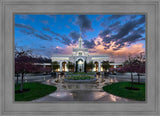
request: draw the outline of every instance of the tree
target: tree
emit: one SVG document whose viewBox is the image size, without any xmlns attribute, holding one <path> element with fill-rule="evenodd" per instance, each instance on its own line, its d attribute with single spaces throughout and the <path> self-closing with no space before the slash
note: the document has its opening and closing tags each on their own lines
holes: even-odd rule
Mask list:
<svg viewBox="0 0 160 116">
<path fill-rule="evenodd" d="M 130 72 L 131 74 L 131 89 L 134 89 L 133 84 L 134 86 L 133 77 L 133 71 L 134 73 L 137 67 L 137 62 L 136 57 L 133 57 L 129 56 L 128 60 L 125 61 L 123 65 L 123 70 L 127 71 L 125 72 Z"/>
<path fill-rule="evenodd" d="M 18 79 L 20 71 L 19 66 L 19 65 L 16 61 L 15 64 L 15 74 L 17 78 L 16 81 L 16 85 L 18 85 Z"/>
<path fill-rule="evenodd" d="M 109 73 L 110 71 L 113 75 L 115 73 L 116 69 L 112 67 L 110 67 L 109 69 Z"/>
<path fill-rule="evenodd" d="M 76 71 L 75 72 L 79 71 L 78 70 L 78 61 L 76 61 Z"/>
<path fill-rule="evenodd" d="M 95 63 L 94 65 L 93 61 L 88 62 L 90 63 L 86 63 L 86 68 L 90 70 L 90 71 L 95 67 Z"/>
<path fill-rule="evenodd" d="M 123 67 L 119 67 L 115 69 L 116 71 L 117 72 L 121 73 L 125 73 L 126 71 L 125 67 L 121 66 Z"/>
<path fill-rule="evenodd" d="M 74 67 L 74 63 L 70 62 L 67 63 L 67 68 L 72 71 L 73 71 Z"/>
<path fill-rule="evenodd" d="M 138 84 L 140 84 L 140 77 L 141 73 L 145 73 L 145 57 L 143 57 L 142 52 L 140 55 L 136 57 L 137 64 L 137 68 L 135 70 L 136 74 L 137 72 L 138 80 Z"/>
<path fill-rule="evenodd" d="M 52 69 L 55 73 L 56 69 L 58 69 L 60 67 L 57 61 L 55 61 L 51 63 Z"/>
<path fill-rule="evenodd" d="M 107 70 L 111 67 L 109 63 L 109 61 L 103 61 L 101 67 L 102 65 L 103 69 Z"/>
<path fill-rule="evenodd" d="M 21 86 L 20 91 L 23 91 L 23 86 L 24 74 L 30 72 L 32 72 L 32 70 L 34 66 L 32 62 L 32 58 L 29 53 L 30 53 L 29 49 L 28 51 L 20 50 L 22 51 L 16 51 L 15 54 L 15 73 L 21 73 Z"/>
<path fill-rule="evenodd" d="M 87 63 L 85 59 L 84 68 L 84 72 L 87 73 Z"/>
</svg>

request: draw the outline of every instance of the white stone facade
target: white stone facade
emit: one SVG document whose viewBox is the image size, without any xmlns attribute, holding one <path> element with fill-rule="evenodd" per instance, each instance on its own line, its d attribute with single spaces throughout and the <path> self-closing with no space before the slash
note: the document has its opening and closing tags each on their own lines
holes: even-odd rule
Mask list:
<svg viewBox="0 0 160 116">
<path fill-rule="evenodd" d="M 89 55 L 88 50 L 87 48 L 83 48 L 83 42 L 81 36 L 80 37 L 78 41 L 79 42 L 78 44 L 78 48 L 73 48 L 72 55 L 53 55 L 51 58 L 52 62 L 57 61 L 60 65 L 60 69 L 57 70 L 60 71 L 64 71 L 63 69 L 64 67 L 62 63 L 66 62 L 65 63 L 65 71 L 69 71 L 68 70 L 66 66 L 67 63 L 70 62 L 74 63 L 76 66 L 76 62 L 78 66 L 78 70 L 77 71 L 83 72 L 84 70 L 85 61 L 86 63 L 90 63 L 88 62 L 93 61 L 94 64 L 96 62 L 98 65 L 98 70 L 99 72 L 104 70 L 101 67 L 101 62 L 109 60 L 108 56 L 106 55 Z M 93 67 L 92 71 L 96 71 L 95 67 L 94 69 Z"/>
</svg>

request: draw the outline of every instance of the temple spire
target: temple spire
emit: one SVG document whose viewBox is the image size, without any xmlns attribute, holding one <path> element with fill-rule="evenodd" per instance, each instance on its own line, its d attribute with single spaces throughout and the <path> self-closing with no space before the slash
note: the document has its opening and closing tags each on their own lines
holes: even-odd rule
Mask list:
<svg viewBox="0 0 160 116">
<path fill-rule="evenodd" d="M 81 26 L 80 28 L 80 39 L 81 37 Z"/>
<path fill-rule="evenodd" d="M 81 27 L 80 30 L 80 37 L 78 41 L 79 41 L 79 48 L 83 48 L 83 43 L 81 35 Z"/>
</svg>

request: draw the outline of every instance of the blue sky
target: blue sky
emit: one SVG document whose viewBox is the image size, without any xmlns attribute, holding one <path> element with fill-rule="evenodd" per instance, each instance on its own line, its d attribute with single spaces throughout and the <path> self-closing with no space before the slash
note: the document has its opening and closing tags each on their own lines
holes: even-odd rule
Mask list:
<svg viewBox="0 0 160 116">
<path fill-rule="evenodd" d="M 70 15 L 72 14 L 66 15 L 61 15 L 43 14 L 45 15 L 39 14 L 15 14 L 15 44 L 16 48 L 31 49 L 34 55 L 51 57 L 52 55 L 59 54 L 71 54 L 72 48 L 77 46 L 77 41 L 79 37 L 80 33 L 80 27 L 81 29 L 82 36 L 84 43 L 84 47 L 89 48 L 90 54 L 107 54 L 112 57 L 117 58 L 122 58 L 126 57 L 130 54 L 134 54 L 138 53 L 145 52 L 145 15 L 132 14 L 132 15 L 126 14 L 128 15 L 101 15 L 95 14 L 89 15 Z"/>
</svg>

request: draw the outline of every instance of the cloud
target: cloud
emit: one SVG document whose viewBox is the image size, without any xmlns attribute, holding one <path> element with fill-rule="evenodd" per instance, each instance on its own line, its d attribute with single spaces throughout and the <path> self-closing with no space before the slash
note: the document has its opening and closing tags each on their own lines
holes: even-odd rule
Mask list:
<svg viewBox="0 0 160 116">
<path fill-rule="evenodd" d="M 52 51 L 53 54 L 59 54 L 63 52 L 65 50 L 57 48 L 53 48 Z"/>
<path fill-rule="evenodd" d="M 129 22 L 125 23 L 122 25 L 121 26 L 120 21 L 116 21 L 116 22 L 110 25 L 105 29 L 99 33 L 99 36 L 103 39 L 104 45 L 104 46 L 106 46 L 105 50 L 109 46 L 104 44 L 109 43 L 112 41 L 114 41 L 116 45 L 120 45 L 116 48 L 113 49 L 116 50 L 117 50 L 123 47 L 123 45 L 124 47 L 126 42 L 128 46 L 131 44 L 144 39 L 145 33 L 145 27 L 142 25 L 140 25 L 145 23 L 145 16 L 142 15 L 139 19 L 129 20 Z M 134 16 L 133 18 L 135 18 Z"/>
<path fill-rule="evenodd" d="M 140 16 L 142 17 L 137 21 L 137 24 L 143 24 L 145 21 L 145 15 Z"/>
<path fill-rule="evenodd" d="M 31 35 L 39 38 L 43 40 L 51 41 L 54 39 L 52 37 L 43 33 L 38 31 L 29 25 L 15 23 L 15 26 L 19 28 L 22 28 L 22 30 L 20 30 L 20 32 L 27 35 Z M 25 29 L 25 30 L 24 31 L 24 29 Z"/>
<path fill-rule="evenodd" d="M 15 26 L 19 28 L 22 28 L 27 29 L 33 32 L 37 31 L 32 27 L 33 26 L 23 24 L 15 23 Z"/>
<path fill-rule="evenodd" d="M 60 35 L 61 39 L 61 42 L 66 45 L 70 45 L 71 44 L 71 40 L 65 35 Z"/>
<path fill-rule="evenodd" d="M 126 35 L 135 28 L 141 24 L 145 23 L 145 16 L 143 16 L 138 20 L 136 20 L 130 21 L 123 25 L 121 29 L 120 30 L 117 35 L 114 36 L 114 37 L 119 39 L 120 38 L 124 37 Z"/>
<path fill-rule="evenodd" d="M 118 19 L 125 16 L 126 15 L 110 15 L 112 16 L 108 17 L 108 20 Z"/>
<path fill-rule="evenodd" d="M 119 39 L 125 36 L 126 35 L 136 27 L 136 22 L 132 21 L 130 22 L 129 22 L 123 25 L 121 29 L 119 31 L 115 36 L 112 37 L 118 39 Z"/>
<path fill-rule="evenodd" d="M 44 31 L 48 31 L 49 32 L 55 36 L 56 36 L 55 39 L 60 41 L 62 43 L 66 45 L 70 45 L 72 43 L 70 39 L 65 35 L 62 35 L 57 33 L 53 31 L 49 28 L 43 28 Z M 61 39 L 60 40 L 60 38 L 61 38 Z"/>
<path fill-rule="evenodd" d="M 71 29 L 69 25 L 65 25 L 66 28 Z"/>
<path fill-rule="evenodd" d="M 120 21 L 116 21 L 116 22 L 110 25 L 109 24 L 109 28 L 113 28 L 119 26 L 121 24 Z"/>
<path fill-rule="evenodd" d="M 127 43 L 128 46 L 133 43 L 137 41 L 138 39 L 139 41 L 139 38 L 143 37 L 139 34 L 137 33 L 133 33 L 135 34 L 132 34 L 124 38 L 119 40 L 119 41 L 115 43 L 115 44 L 119 45 L 117 44 L 121 45 L 115 50 L 117 50 L 125 45 L 123 44 L 126 43 Z"/>
<path fill-rule="evenodd" d="M 84 40 L 84 47 L 89 48 L 94 48 L 95 44 L 95 43 L 93 39 L 89 40 Z"/>
<path fill-rule="evenodd" d="M 29 20 L 33 22 L 35 21 L 31 16 L 27 15 L 19 15 L 18 14 L 19 18 L 26 20 Z"/>
<path fill-rule="evenodd" d="M 25 30 L 20 30 L 20 32 L 26 34 L 26 35 L 30 35 L 34 33 L 33 32 L 29 32 Z"/>
<path fill-rule="evenodd" d="M 55 15 L 45 15 L 54 19 L 53 20 L 55 23 L 57 20 L 57 16 Z"/>
<path fill-rule="evenodd" d="M 99 36 L 103 38 L 107 36 L 106 35 L 110 34 L 111 32 L 108 28 L 104 30 L 99 33 Z"/>
<path fill-rule="evenodd" d="M 103 27 L 106 27 L 108 25 L 104 22 L 103 21 L 100 25 Z"/>
<path fill-rule="evenodd" d="M 103 15 L 100 15 L 96 17 L 96 21 L 98 21 L 102 19 L 103 17 Z"/>
<path fill-rule="evenodd" d="M 64 47 L 58 47 L 60 46 L 55 47 L 59 50 L 59 53 L 56 52 L 57 54 L 70 55 L 72 54 L 72 50 L 73 48 L 77 48 L 78 46 L 78 44 L 69 44 L 71 45 L 67 45 Z M 53 49 L 55 49 L 54 47 Z M 61 53 L 60 51 L 61 49 Z M 54 53 L 53 52 L 53 54 L 54 54 Z"/>
<path fill-rule="evenodd" d="M 54 39 L 48 35 L 44 34 L 34 34 L 35 36 L 43 40 L 47 40 L 52 41 Z"/>
<path fill-rule="evenodd" d="M 77 42 L 79 37 L 80 37 L 80 34 L 79 33 L 75 31 L 71 31 L 69 34 L 69 38 L 70 36 L 73 40 L 73 43 L 76 43 Z"/>
<path fill-rule="evenodd" d="M 47 20 L 44 20 L 40 22 L 46 25 L 50 24 L 49 23 Z"/>
<path fill-rule="evenodd" d="M 84 34 L 86 31 L 93 31 L 92 24 L 91 20 L 85 15 L 79 15 L 76 20 L 75 24 L 77 24 L 81 29 Z"/>
<path fill-rule="evenodd" d="M 71 23 L 73 19 L 71 18 L 67 21 L 70 23 Z"/>
<path fill-rule="evenodd" d="M 94 47 L 89 49 L 90 54 L 93 55 L 103 55 L 105 54 L 110 56 L 108 57 L 114 57 L 112 58 L 117 59 L 119 58 L 124 61 L 126 59 L 123 59 L 128 57 L 128 55 L 133 54 L 131 55 L 136 55 L 142 52 L 145 52 L 145 48 L 144 50 L 143 45 L 142 43 L 132 44 L 129 46 L 127 46 L 127 43 L 124 43 L 124 46 L 119 45 L 121 44 L 116 44 L 116 42 L 114 41 L 110 41 L 110 43 L 104 43 L 102 38 L 98 37 L 94 39 L 95 46 Z M 119 48 L 117 47 L 122 46 Z M 107 49 L 106 47 L 107 45 Z"/>
<path fill-rule="evenodd" d="M 136 31 L 135 29 L 135 33 L 144 34 L 145 34 L 145 28 L 143 27 L 139 27 Z"/>
</svg>

